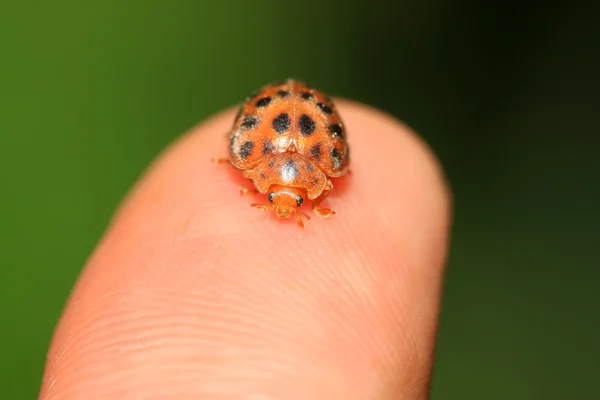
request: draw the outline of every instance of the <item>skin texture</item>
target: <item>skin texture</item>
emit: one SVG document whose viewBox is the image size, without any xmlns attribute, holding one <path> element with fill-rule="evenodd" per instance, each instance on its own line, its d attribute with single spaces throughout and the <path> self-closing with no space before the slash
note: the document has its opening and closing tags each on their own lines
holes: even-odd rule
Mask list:
<svg viewBox="0 0 600 400">
<path fill-rule="evenodd" d="M 449 197 L 441 171 L 430 151 L 404 125 L 377 111 L 358 104 L 337 100 L 338 109 L 345 123 L 352 152 L 352 174 L 334 180 L 335 190 L 323 204 L 338 212 L 332 219 L 312 218 L 305 229 L 298 229 L 293 220 L 280 220 L 274 214 L 256 212 L 238 190 L 253 185 L 232 167 L 213 164 L 211 158 L 226 155 L 227 143 L 225 136 L 236 111 L 226 111 L 194 129 L 165 152 L 130 193 L 79 278 L 52 340 L 41 391 L 40 399 L 316 399 L 426 399 L 431 374 L 450 219 Z"/>
</svg>

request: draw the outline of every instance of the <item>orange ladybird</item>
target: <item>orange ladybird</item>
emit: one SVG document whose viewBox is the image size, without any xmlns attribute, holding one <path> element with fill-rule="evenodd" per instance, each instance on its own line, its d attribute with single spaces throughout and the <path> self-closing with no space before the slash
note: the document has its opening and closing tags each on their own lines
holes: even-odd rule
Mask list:
<svg viewBox="0 0 600 400">
<path fill-rule="evenodd" d="M 336 214 L 332 209 L 318 207 L 333 190 L 333 185 L 329 178 L 337 178 L 347 174 L 349 166 L 349 149 L 344 126 L 330 98 L 298 81 L 290 79 L 283 82 L 266 86 L 249 97 L 240 108 L 229 135 L 230 142 L 228 159 L 220 160 L 231 163 L 235 168 L 242 170 L 245 177 L 252 180 L 256 189 L 251 190 L 243 189 L 242 193 L 266 193 L 269 204 L 250 204 L 262 211 L 272 211 L 280 218 L 295 217 L 299 225 L 303 227 L 301 216 L 310 219 L 308 215 L 298 211 L 305 199 L 312 200 L 312 208 L 317 215 L 326 218 Z"/>
</svg>

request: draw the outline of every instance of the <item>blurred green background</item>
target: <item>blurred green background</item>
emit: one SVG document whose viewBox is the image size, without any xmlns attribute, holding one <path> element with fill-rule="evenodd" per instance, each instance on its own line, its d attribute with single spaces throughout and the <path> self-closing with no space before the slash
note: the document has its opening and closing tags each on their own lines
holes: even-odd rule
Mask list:
<svg viewBox="0 0 600 400">
<path fill-rule="evenodd" d="M 575 0 L 567 2 L 419 1 L 232 1 L 93 1 L 58 0 L 7 2 L 0 4 L 0 192 L 0 303 L 0 399 L 32 399 L 37 395 L 50 336 L 74 281 L 124 194 L 156 154 L 184 131 L 210 115 L 236 103 L 262 84 L 287 77 L 299 78 L 331 94 L 352 98 L 377 106 L 405 121 L 428 141 L 444 165 L 455 194 L 455 223 L 433 385 L 433 399 L 600 399 L 599 233 L 600 179 L 598 166 L 600 93 L 600 33 L 594 3 Z"/>
</svg>

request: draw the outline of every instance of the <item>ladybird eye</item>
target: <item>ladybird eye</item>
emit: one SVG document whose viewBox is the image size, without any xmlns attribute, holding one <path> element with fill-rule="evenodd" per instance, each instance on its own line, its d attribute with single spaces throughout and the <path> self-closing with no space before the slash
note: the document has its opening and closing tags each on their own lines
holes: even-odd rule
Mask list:
<svg viewBox="0 0 600 400">
<path fill-rule="evenodd" d="M 268 201 L 272 203 L 274 200 L 275 196 L 276 195 L 272 192 L 268 194 Z"/>
<path fill-rule="evenodd" d="M 303 204 L 303 198 L 300 196 L 298 196 L 296 200 L 298 208 L 299 207 Z"/>
</svg>

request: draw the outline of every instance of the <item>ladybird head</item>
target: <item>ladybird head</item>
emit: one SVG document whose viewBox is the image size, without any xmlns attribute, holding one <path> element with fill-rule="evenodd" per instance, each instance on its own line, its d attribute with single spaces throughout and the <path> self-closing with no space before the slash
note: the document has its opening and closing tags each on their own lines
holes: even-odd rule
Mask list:
<svg viewBox="0 0 600 400">
<path fill-rule="evenodd" d="M 293 188 L 276 185 L 272 187 L 267 196 L 268 201 L 273 205 L 274 211 L 278 217 L 284 218 L 288 218 L 296 212 L 296 208 L 302 205 L 304 198 L 303 199 L 304 191 L 298 188 Z"/>
<path fill-rule="evenodd" d="M 263 211 L 273 211 L 279 218 L 286 218 L 295 217 L 299 225 L 303 226 L 301 215 L 309 219 L 311 218 L 307 215 L 296 210 L 303 204 L 305 193 L 305 191 L 299 188 L 286 187 L 278 185 L 273 185 L 267 195 L 267 198 L 270 204 L 266 205 L 252 204 L 253 207 L 257 207 Z"/>
</svg>

